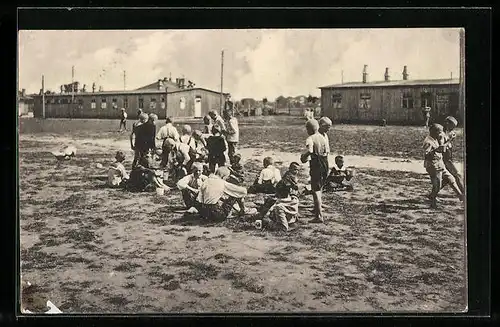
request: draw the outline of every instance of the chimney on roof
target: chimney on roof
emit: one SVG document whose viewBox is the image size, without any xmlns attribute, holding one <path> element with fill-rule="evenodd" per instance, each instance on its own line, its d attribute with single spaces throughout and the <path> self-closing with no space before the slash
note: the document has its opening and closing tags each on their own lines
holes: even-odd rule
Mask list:
<svg viewBox="0 0 500 327">
<path fill-rule="evenodd" d="M 367 70 L 367 65 L 364 65 L 363 73 L 362 77 L 363 75 L 363 83 L 367 83 L 367 79 L 368 75 Z"/>
<path fill-rule="evenodd" d="M 160 90 L 161 90 L 162 86 L 162 80 L 160 79 L 158 79 L 157 85 L 157 89 Z"/>
<path fill-rule="evenodd" d="M 384 80 L 386 81 L 390 81 L 389 69 L 387 66 L 385 69 Z"/>
<path fill-rule="evenodd" d="M 408 80 L 409 75 L 407 71 L 407 67 L 405 64 L 402 74 L 403 76 L 403 80 Z"/>
<path fill-rule="evenodd" d="M 179 78 L 176 78 L 176 80 L 175 84 L 179 87 Z"/>
<path fill-rule="evenodd" d="M 26 93 L 26 89 L 23 88 L 21 91 L 21 96 L 24 97 L 25 97 Z"/>
</svg>

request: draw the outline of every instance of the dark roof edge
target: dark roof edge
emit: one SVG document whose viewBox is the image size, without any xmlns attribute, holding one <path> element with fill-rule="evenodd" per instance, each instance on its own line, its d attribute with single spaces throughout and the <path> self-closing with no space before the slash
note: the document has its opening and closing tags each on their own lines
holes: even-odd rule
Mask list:
<svg viewBox="0 0 500 327">
<path fill-rule="evenodd" d="M 165 94 L 164 90 L 130 90 L 126 91 L 111 91 L 93 92 L 75 93 L 74 96 L 103 96 L 107 95 L 112 96 L 112 95 L 145 94 Z M 216 94 L 220 94 L 220 92 L 214 91 L 209 89 L 197 87 L 197 88 L 184 89 L 167 92 L 165 93 L 169 94 L 192 91 L 197 90 L 202 90 Z M 62 94 L 57 92 L 56 94 L 50 94 L 45 96 L 71 96 L 71 93 L 66 93 Z M 223 95 L 229 95 L 229 92 L 224 92 Z M 32 95 L 38 97 L 42 95 L 38 94 L 35 94 L 37 95 Z"/>
<path fill-rule="evenodd" d="M 384 83 L 392 83 L 390 82 L 371 82 L 366 83 L 358 82 L 354 82 L 343 84 L 336 84 L 318 87 L 316 88 L 319 89 L 344 88 L 355 88 L 378 87 L 391 87 L 412 86 L 416 86 L 433 85 L 437 86 L 442 85 L 460 85 L 459 81 L 451 80 L 450 79 L 448 83 L 447 80 L 428 80 L 427 82 L 423 81 L 408 82 L 402 83 L 395 83 L 401 81 L 393 81 L 394 84 L 390 84 L 388 85 Z"/>
</svg>

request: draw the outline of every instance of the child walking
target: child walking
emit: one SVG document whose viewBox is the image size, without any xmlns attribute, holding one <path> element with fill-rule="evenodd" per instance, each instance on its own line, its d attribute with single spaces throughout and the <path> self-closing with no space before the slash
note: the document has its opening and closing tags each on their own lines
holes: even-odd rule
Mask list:
<svg viewBox="0 0 500 327">
<path fill-rule="evenodd" d="M 439 124 L 432 124 L 429 130 L 429 134 L 425 139 L 423 144 L 424 154 L 424 166 L 430 177 L 432 185 L 432 190 L 429 196 L 431 203 L 431 208 L 437 208 L 437 195 L 441 188 L 444 179 L 453 189 L 461 201 L 463 201 L 463 194 L 456 182 L 452 174 L 447 170 L 443 161 L 443 153 L 446 147 L 446 143 L 440 145 L 440 139 L 444 138 L 443 131 L 443 126 Z"/>
<path fill-rule="evenodd" d="M 276 185 L 281 179 L 281 174 L 279 170 L 274 166 L 274 162 L 273 158 L 269 157 L 265 157 L 263 160 L 263 164 L 264 168 L 254 182 L 254 184 L 248 189 L 248 193 L 255 193 L 274 194 L 276 191 Z"/>
</svg>

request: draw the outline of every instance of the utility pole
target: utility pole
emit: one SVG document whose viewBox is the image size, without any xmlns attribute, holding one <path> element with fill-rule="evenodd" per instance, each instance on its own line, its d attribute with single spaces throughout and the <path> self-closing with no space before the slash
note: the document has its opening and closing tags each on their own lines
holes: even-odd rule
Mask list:
<svg viewBox="0 0 500 327">
<path fill-rule="evenodd" d="M 73 105 L 74 101 L 74 66 L 72 66 L 72 81 L 71 86 L 72 96 L 72 100 L 71 102 Z"/>
<path fill-rule="evenodd" d="M 465 109 L 466 105 L 465 94 L 465 32 L 463 28 L 459 31 L 460 47 L 460 59 L 459 70 L 460 68 L 459 77 L 459 109 L 463 125 L 465 120 Z"/>
<path fill-rule="evenodd" d="M 124 92 L 126 89 L 126 72 L 124 69 L 123 73 L 123 77 L 124 87 Z"/>
<path fill-rule="evenodd" d="M 223 72 L 224 54 L 224 50 L 222 50 L 221 55 L 221 87 L 220 91 L 221 105 L 220 109 L 221 111 L 220 113 L 222 114 L 223 109 L 224 105 L 223 96 Z"/>
<path fill-rule="evenodd" d="M 44 75 L 42 75 L 42 118 L 45 119 L 45 97 L 44 80 Z"/>
<path fill-rule="evenodd" d="M 345 83 L 342 81 L 344 81 L 344 77 L 343 70 L 341 72 L 341 84 Z"/>
<path fill-rule="evenodd" d="M 169 87 L 165 86 L 165 119 L 168 118 L 168 110 L 167 112 L 168 104 L 168 88 Z"/>
</svg>

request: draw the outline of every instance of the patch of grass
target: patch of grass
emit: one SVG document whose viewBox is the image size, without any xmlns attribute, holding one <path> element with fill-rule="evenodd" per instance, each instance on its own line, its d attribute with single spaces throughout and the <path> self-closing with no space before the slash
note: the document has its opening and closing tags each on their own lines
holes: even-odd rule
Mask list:
<svg viewBox="0 0 500 327">
<path fill-rule="evenodd" d="M 142 266 L 138 264 L 130 262 L 122 262 L 122 263 L 115 267 L 114 268 L 115 271 L 124 272 L 131 272 L 135 271 L 135 268 L 140 267 Z"/>
<path fill-rule="evenodd" d="M 206 280 L 213 279 L 217 277 L 219 273 L 219 268 L 211 264 L 206 264 L 201 262 L 197 262 L 185 261 L 181 260 L 173 263 L 174 266 L 184 266 L 189 269 L 186 271 L 182 271 L 179 275 L 180 281 L 196 280 L 198 282 L 202 280 Z"/>
</svg>

